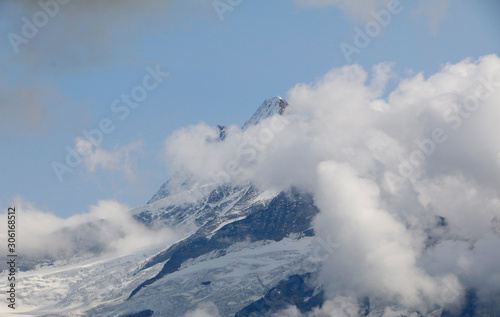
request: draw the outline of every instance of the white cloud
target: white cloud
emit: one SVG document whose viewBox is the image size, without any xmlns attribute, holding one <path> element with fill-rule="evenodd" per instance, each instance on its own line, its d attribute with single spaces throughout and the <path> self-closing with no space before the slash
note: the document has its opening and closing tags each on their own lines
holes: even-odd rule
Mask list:
<svg viewBox="0 0 500 317">
<path fill-rule="evenodd" d="M 82 138 L 76 138 L 74 148 L 77 153 L 85 153 L 83 160 L 84 165 L 90 173 L 95 173 L 98 168 L 99 168 L 105 171 L 118 171 L 124 175 L 127 179 L 132 180 L 136 178 L 133 167 L 135 160 L 135 153 L 140 152 L 143 146 L 143 140 L 136 141 L 124 146 L 118 147 L 111 151 L 106 151 L 100 147 L 96 147 L 89 141 Z"/>
<path fill-rule="evenodd" d="M 272 315 L 271 317 L 301 317 L 302 315 L 300 311 L 294 306 L 291 306 L 279 312 Z"/>
<path fill-rule="evenodd" d="M 319 180 L 316 201 L 321 212 L 316 219 L 315 226 L 321 234 L 331 232 L 343 247 L 324 265 L 336 269 L 327 269 L 325 274 L 329 287 L 333 287 L 333 292 L 341 292 L 347 289 L 355 289 L 397 301 L 406 307 L 419 308 L 426 302 L 438 297 L 440 288 L 439 281 L 436 281 L 417 265 L 417 258 L 423 246 L 422 235 L 416 234 L 406 228 L 405 225 L 383 208 L 380 189 L 375 182 L 358 175 L 356 171 L 347 164 L 338 164 L 332 161 L 321 163 L 318 167 Z"/>
<path fill-rule="evenodd" d="M 263 121 L 257 126 L 253 126 L 243 131 L 237 126 L 227 127 L 227 136 L 223 142 L 218 142 L 219 130 L 214 127 L 210 127 L 204 123 L 180 129 L 172 134 L 165 142 L 165 148 L 164 157 L 172 172 L 178 171 L 194 176 L 204 183 L 224 183 L 229 181 L 237 183 L 246 182 L 252 179 L 256 180 L 255 175 L 260 175 L 259 166 L 267 159 L 273 159 L 277 157 L 270 154 L 282 138 L 287 121 L 282 118 L 273 117 Z M 279 186 L 288 186 L 282 182 Z"/>
<path fill-rule="evenodd" d="M 187 312 L 184 316 L 185 317 L 220 317 L 219 311 L 218 310 L 216 306 L 212 303 L 203 303 L 205 304 L 200 304 L 198 308 L 192 311 Z"/>
<path fill-rule="evenodd" d="M 497 105 L 500 100 L 500 59 L 492 54 L 477 61 L 466 60 L 454 65 L 448 65 L 440 72 L 426 79 L 421 74 L 405 80 L 384 100 L 379 99 L 381 94 L 380 84 L 372 85 L 379 78 L 384 82 L 387 72 L 378 75 L 376 70 L 371 83 L 366 83 L 368 75 L 356 65 L 331 72 L 313 85 L 298 85 L 288 93 L 292 110 L 300 113 L 307 123 L 299 134 L 311 135 L 310 143 L 309 154 L 315 163 L 301 166 L 319 166 L 316 195 L 321 211 L 316 223 L 317 232 L 326 239 L 332 236 L 343 246 L 332 258 L 324 271 L 331 293 L 352 288 L 358 294 L 384 294 L 385 299 L 403 303 L 408 307 L 418 307 L 423 310 L 452 305 L 460 301 L 464 285 L 472 274 L 494 259 L 485 252 L 474 256 L 462 248 L 456 248 L 454 260 L 471 265 L 470 271 L 464 271 L 457 264 L 434 258 L 435 253 L 426 248 L 427 233 L 459 245 L 466 241 L 469 246 L 491 241 L 491 220 L 499 214 L 497 187 L 500 180 L 493 171 L 500 171 L 496 161 L 497 145 L 491 142 L 491 136 L 499 133 L 498 126 L 492 125 L 493 118 L 500 118 Z M 397 175 L 401 162 L 408 160 L 416 150 L 425 159 L 416 163 L 414 176 L 410 180 L 400 177 L 387 188 L 388 175 Z M 428 140 L 436 128 L 442 128 L 448 138 L 430 151 Z M 478 283 L 475 287 L 492 289 L 483 277 L 499 274 L 489 263 L 487 272 L 481 273 L 484 283 Z M 436 216 L 445 216 L 449 224 L 445 233 L 436 227 Z M 449 109 L 460 107 L 461 114 L 452 110 L 453 122 L 445 115 Z M 285 169 L 294 171 L 301 168 L 292 164 Z M 437 263 L 441 270 L 431 270 L 431 263 Z M 477 91 L 486 96 L 475 99 Z M 454 296 L 442 296 L 448 292 Z M 374 103 L 384 107 L 373 107 Z"/>
<path fill-rule="evenodd" d="M 67 218 L 61 218 L 49 212 L 40 210 L 30 202 L 25 201 L 21 198 L 16 198 L 12 205 L 16 207 L 17 221 L 19 225 L 17 230 L 18 242 L 18 254 L 37 263 L 42 260 L 59 261 L 63 263 L 79 258 L 107 254 L 128 254 L 148 246 L 163 246 L 175 240 L 175 235 L 173 231 L 167 228 L 160 230 L 151 230 L 135 220 L 130 212 L 128 207 L 112 200 L 100 201 L 95 205 L 91 206 L 88 212 Z M 0 245 L 3 249 L 7 249 L 6 240 L 2 238 Z"/>
<path fill-rule="evenodd" d="M 272 317 L 355 317 L 360 316 L 360 309 L 358 304 L 356 300 L 352 298 L 340 296 L 330 300 L 324 302 L 321 308 L 315 308 L 310 312 L 303 314 L 294 306 L 289 307 L 286 309 L 272 315 Z"/>
<path fill-rule="evenodd" d="M 341 296 L 325 302 L 321 308 L 321 309 L 316 308 L 310 315 L 309 317 L 352 317 L 359 316 L 359 307 L 355 299 Z"/>
</svg>

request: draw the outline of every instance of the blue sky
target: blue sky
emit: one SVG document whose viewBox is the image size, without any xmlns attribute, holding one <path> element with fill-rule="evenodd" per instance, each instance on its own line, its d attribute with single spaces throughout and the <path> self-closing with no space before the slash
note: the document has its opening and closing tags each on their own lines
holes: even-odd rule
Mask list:
<svg viewBox="0 0 500 317">
<path fill-rule="evenodd" d="M 500 52 L 500 4 L 496 1 L 451 1 L 440 0 L 400 1 L 399 10 L 370 42 L 347 60 L 341 49 L 342 42 L 353 45 L 357 32 L 377 20 L 368 12 L 388 9 L 388 1 L 345 1 L 329 0 L 221 1 L 239 4 L 219 16 L 213 2 L 200 0 L 155 2 L 109 1 L 105 7 L 97 1 L 74 1 L 58 5 L 58 11 L 38 28 L 37 34 L 17 46 L 12 44 L 13 33 L 20 37 L 26 20 L 31 21 L 42 10 L 38 3 L 27 1 L 2 1 L 0 11 L 4 17 L 0 23 L 0 178 L 0 205 L 3 209 L 19 200 L 31 202 L 41 209 L 63 217 L 87 211 L 89 206 L 103 199 L 114 199 L 133 207 L 147 202 L 169 175 L 162 152 L 164 140 L 178 128 L 203 121 L 210 125 L 242 125 L 265 99 L 278 95 L 286 97 L 288 90 L 298 83 L 310 83 L 332 69 L 356 62 L 367 70 L 381 62 L 393 62 L 400 79 L 422 72 L 428 76 L 440 70 L 444 64 Z M 65 163 L 68 148 L 75 148 L 76 140 L 85 140 L 84 131 L 96 130 L 104 119 L 113 124 L 114 132 L 104 133 L 92 161 L 79 164 L 59 179 L 53 169 L 53 162 Z M 113 101 L 143 85 L 149 67 L 169 74 L 123 119 L 112 108 Z"/>
</svg>

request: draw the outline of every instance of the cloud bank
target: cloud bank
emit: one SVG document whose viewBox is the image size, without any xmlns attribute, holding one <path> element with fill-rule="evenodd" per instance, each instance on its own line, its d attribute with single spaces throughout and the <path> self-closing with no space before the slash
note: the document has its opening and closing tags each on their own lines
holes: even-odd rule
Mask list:
<svg viewBox="0 0 500 317">
<path fill-rule="evenodd" d="M 500 133 L 500 58 L 494 54 L 475 60 L 467 59 L 455 64 L 446 65 L 437 73 L 427 77 L 421 73 L 403 80 L 391 91 L 385 91 L 386 82 L 394 76 L 390 64 L 375 65 L 370 74 L 357 64 L 334 69 L 313 83 L 295 85 L 286 96 L 290 104 L 278 125 L 270 118 L 247 130 L 231 127 L 224 142 L 212 142 L 218 135 L 218 129 L 202 124 L 179 130 L 166 141 L 166 158 L 173 170 L 180 170 L 198 177 L 201 182 L 251 182 L 263 188 L 283 189 L 294 186 L 313 193 L 321 211 L 314 224 L 317 235 L 325 240 L 338 242 L 341 246 L 323 265 L 322 276 L 328 294 L 334 303 L 339 298 L 357 300 L 365 296 L 382 303 L 402 305 L 411 311 L 430 312 L 442 309 L 455 310 L 464 305 L 465 295 L 473 291 L 482 302 L 500 295 L 500 261 L 490 251 L 500 248 L 500 198 L 500 147 L 495 139 Z"/>
<path fill-rule="evenodd" d="M 112 200 L 100 201 L 95 205 L 91 206 L 87 213 L 79 214 L 65 219 L 48 212 L 37 209 L 33 204 L 17 198 L 15 202 L 18 226 L 17 233 L 18 255 L 23 258 L 23 270 L 30 269 L 42 263 L 65 264 L 88 257 L 129 254 L 147 247 L 158 245 L 162 247 L 171 242 L 175 241 L 175 233 L 167 227 L 160 230 L 151 230 L 135 220 L 130 212 L 128 207 Z M 7 249 L 6 240 L 2 239 L 0 247 Z"/>
</svg>

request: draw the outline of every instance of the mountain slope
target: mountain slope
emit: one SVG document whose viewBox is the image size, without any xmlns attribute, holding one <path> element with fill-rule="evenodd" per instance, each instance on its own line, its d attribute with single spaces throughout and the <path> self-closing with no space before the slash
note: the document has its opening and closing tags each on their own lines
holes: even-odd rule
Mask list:
<svg viewBox="0 0 500 317">
<path fill-rule="evenodd" d="M 302 195 L 293 190 L 290 194 L 282 193 L 273 199 L 267 207 L 253 211 L 243 219 L 232 222 L 213 232 L 208 235 L 206 231 L 201 230 L 188 238 L 169 248 L 160 260 L 167 261 L 158 275 L 151 279 L 146 281 L 131 293 L 130 298 L 146 286 L 165 276 L 178 270 L 185 261 L 216 251 L 223 255 L 224 250 L 234 244 L 246 241 L 251 243 L 268 240 L 279 241 L 288 236 L 295 233 L 304 236 L 313 236 L 311 224 L 312 219 L 319 211 L 314 205 L 311 197 L 307 195 Z M 156 256 L 156 261 L 147 267 L 157 264 L 160 258 Z"/>
</svg>

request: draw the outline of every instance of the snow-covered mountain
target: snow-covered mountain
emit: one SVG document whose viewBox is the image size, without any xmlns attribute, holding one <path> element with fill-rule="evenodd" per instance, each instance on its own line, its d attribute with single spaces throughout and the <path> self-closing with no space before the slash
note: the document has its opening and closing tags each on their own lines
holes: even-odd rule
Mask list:
<svg viewBox="0 0 500 317">
<path fill-rule="evenodd" d="M 311 194 L 292 187 L 283 191 L 260 188 L 251 183 L 237 184 L 202 183 L 193 176 L 180 172 L 173 175 L 146 204 L 130 210 L 135 220 L 152 230 L 174 227 L 180 239 L 175 243 L 115 257 L 97 257 L 69 265 L 43 267 L 21 273 L 23 289 L 18 295 L 25 315 L 34 316 L 118 316 L 122 317 L 159 316 L 178 317 L 194 310 L 204 303 L 213 303 L 220 316 L 268 316 L 294 305 L 302 314 L 323 306 L 326 300 L 319 273 L 322 261 L 339 246 L 316 237 L 312 221 L 319 212 Z M 244 130 L 268 118 L 285 114 L 288 103 L 279 96 L 265 101 L 253 116 L 243 125 Z M 361 296 L 358 300 L 359 316 L 381 316 L 387 313 L 387 303 Z M 403 307 L 392 306 L 389 311 L 395 316 L 410 314 Z M 228 131 L 219 125 L 220 138 L 206 142 L 225 142 Z M 432 313 L 436 316 L 450 316 L 449 312 L 439 309 Z M 438 225 L 447 226 L 443 217 Z"/>
<path fill-rule="evenodd" d="M 269 99 L 265 100 L 264 102 L 258 109 L 250 119 L 243 124 L 243 129 L 245 129 L 252 125 L 256 125 L 263 120 L 277 114 L 282 115 L 288 105 L 288 102 L 279 96 Z"/>
<path fill-rule="evenodd" d="M 293 277 L 302 279 L 318 269 L 319 262 L 313 256 L 315 241 L 311 221 L 318 211 L 313 202 L 311 195 L 293 190 L 284 193 L 258 189 L 251 184 L 237 185 L 199 184 L 195 178 L 177 173 L 165 183 L 146 205 L 130 210 L 136 219 L 153 230 L 164 227 L 173 227 L 181 237 L 179 241 L 162 249 L 142 250 L 138 253 L 118 257 L 94 258 L 68 265 L 43 267 L 21 273 L 24 287 L 29 291 L 18 295 L 26 315 L 49 316 L 182 316 L 205 301 L 214 303 L 222 316 L 246 316 L 245 311 L 255 310 L 252 305 L 276 287 Z M 288 103 L 279 96 L 266 100 L 243 128 L 247 128 L 270 116 L 283 114 Z M 314 287 L 306 290 L 300 289 L 295 290 L 307 307 L 308 298 L 314 298 L 310 305 L 318 305 L 322 290 Z M 221 134 L 218 142 L 224 142 L 226 127 L 219 127 Z M 260 308 L 264 312 L 270 308 Z"/>
</svg>

